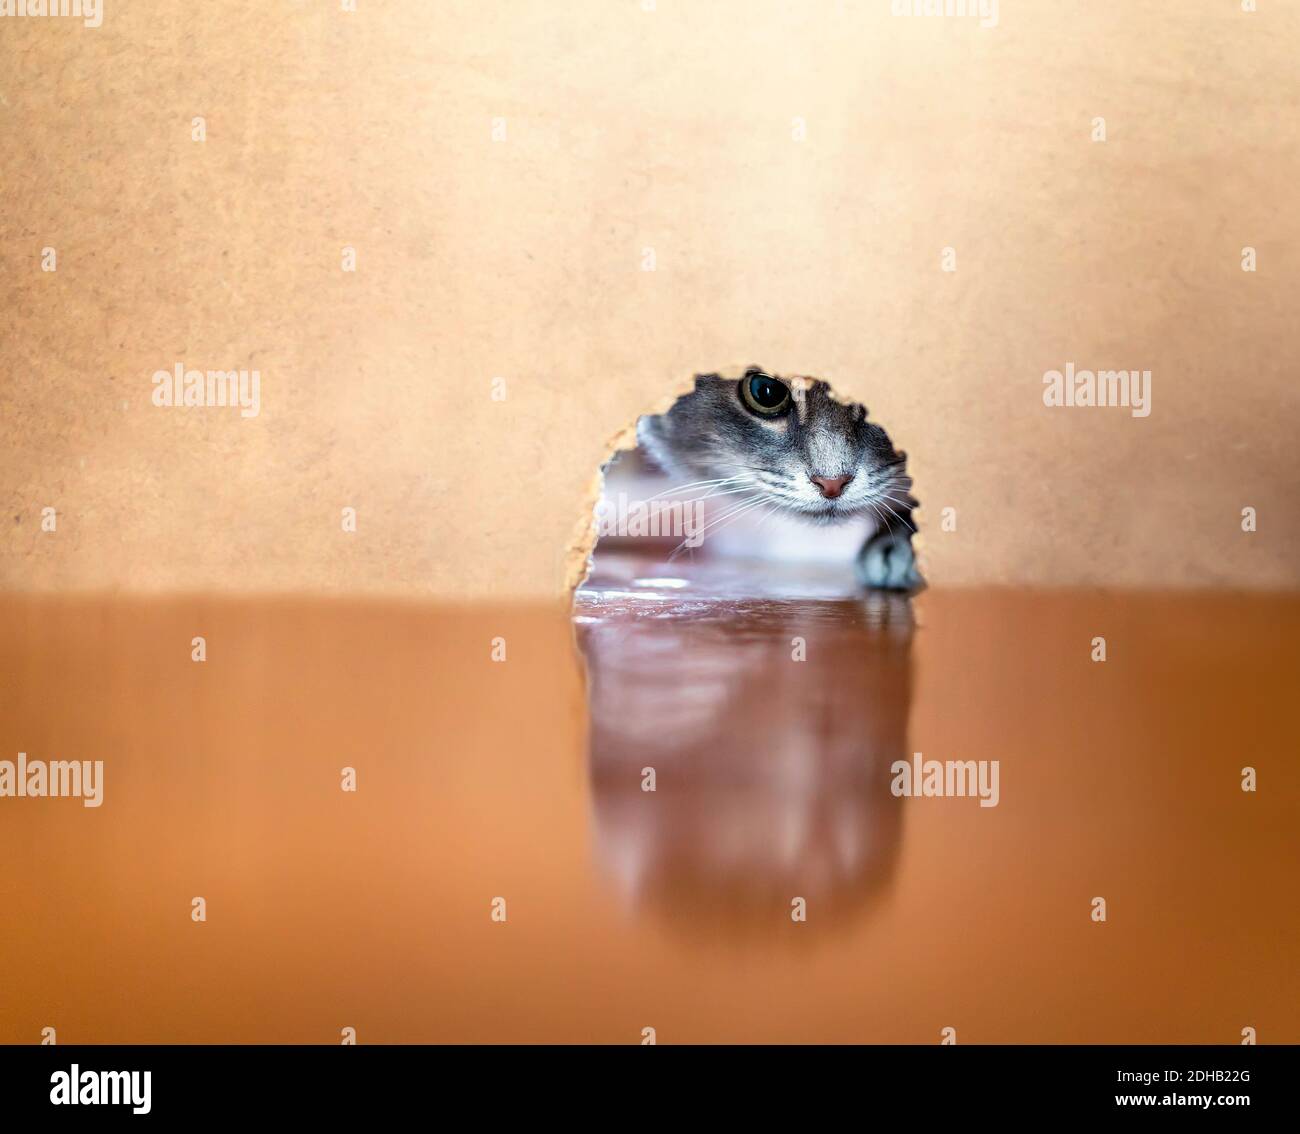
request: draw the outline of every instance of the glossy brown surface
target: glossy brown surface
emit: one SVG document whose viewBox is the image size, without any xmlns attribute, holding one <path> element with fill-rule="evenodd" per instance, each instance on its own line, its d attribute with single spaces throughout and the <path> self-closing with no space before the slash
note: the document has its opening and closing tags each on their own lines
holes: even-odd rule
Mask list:
<svg viewBox="0 0 1300 1134">
<path fill-rule="evenodd" d="M 1264 1043 L 1300 1040 L 1296 683 L 1300 675 L 1300 600 L 1288 596 L 929 591 L 914 602 L 825 597 L 717 601 L 689 585 L 631 577 L 579 602 L 578 623 L 556 607 L 441 607 L 301 601 L 0 599 L 0 758 L 104 760 L 104 805 L 92 810 L 71 799 L 0 799 L 0 1041 L 36 1043 L 47 1025 L 65 1042 L 335 1042 L 349 1025 L 361 1041 L 638 1041 L 648 1026 L 660 1040 L 937 1042 L 947 1026 L 964 1042 L 1236 1042 L 1249 1025 Z M 893 797 L 888 764 L 917 750 L 928 758 L 1000 760 L 1000 802 Z M 1240 790 L 1245 765 L 1258 769 L 1258 792 Z M 358 792 L 340 791 L 342 768 L 356 768 Z M 1090 920 L 1093 897 L 1107 898 L 1108 921 Z M 207 899 L 207 923 L 190 920 L 193 897 Z M 206 637 L 208 661 L 191 661 L 193 636 Z M 1108 661 L 1089 660 L 1096 635 L 1106 636 Z M 792 898 L 807 899 L 807 922 L 791 921 Z M 493 898 L 507 899 L 507 922 L 490 919 Z M 492 661 L 493 638 L 506 638 L 506 661 Z M 583 657 L 592 671 L 592 705 L 584 697 Z M 655 768 L 656 792 L 641 791 L 645 767 Z"/>
</svg>

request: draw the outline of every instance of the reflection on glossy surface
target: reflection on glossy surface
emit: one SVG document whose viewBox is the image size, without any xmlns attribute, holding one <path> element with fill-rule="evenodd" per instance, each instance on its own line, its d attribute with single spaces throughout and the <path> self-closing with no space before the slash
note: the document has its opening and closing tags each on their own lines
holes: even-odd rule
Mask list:
<svg viewBox="0 0 1300 1134">
<path fill-rule="evenodd" d="M 599 691 L 600 731 L 641 750 L 661 734 L 675 745 L 650 801 L 624 783 L 640 756 L 607 748 L 593 781 L 582 662 L 569 609 L 558 604 L 456 606 L 348 601 L 0 597 L 0 758 L 104 760 L 104 804 L 0 798 L 0 1041 L 34 1043 L 53 1025 L 61 1042 L 334 1042 L 351 1026 L 361 1042 L 542 1041 L 638 1043 L 649 1025 L 661 1041 L 936 1042 L 947 1025 L 971 1042 L 1236 1042 L 1247 1025 L 1267 1044 L 1300 1041 L 1299 763 L 1300 599 L 1286 595 L 959 591 L 936 588 L 911 603 L 918 625 L 908 646 L 828 597 L 829 622 L 763 603 L 722 622 L 702 615 L 662 665 L 702 674 L 686 733 L 667 676 L 648 675 L 664 708 L 638 732 Z M 854 751 L 808 742 L 841 734 L 839 713 L 852 713 L 873 754 L 899 743 L 911 664 L 907 749 L 935 758 L 1000 759 L 1001 802 L 984 810 L 968 799 L 883 799 L 854 775 Z M 650 644 L 657 616 L 700 599 L 659 571 L 631 574 L 663 599 L 637 605 Z M 742 683 L 693 657 L 691 633 L 712 647 L 734 637 L 746 659 Z M 762 675 L 772 668 L 822 712 L 783 719 L 763 701 L 788 697 Z M 626 685 L 630 667 L 586 623 L 592 661 Z M 727 731 L 782 739 L 746 767 Z M 778 653 L 767 626 L 807 639 L 807 663 Z M 809 920 L 792 924 L 786 891 L 800 874 Z M 866 701 L 854 693 L 873 681 L 897 683 L 900 694 Z M 715 770 L 697 759 L 707 733 L 728 762 Z M 796 745 L 822 755 L 798 768 L 780 757 Z M 1107 924 L 1088 919 L 1094 895 L 1109 900 Z M 1242 766 L 1258 768 L 1259 791 L 1240 791 Z M 1090 640 L 1107 636 L 1109 660 L 1090 661 Z M 193 896 L 208 899 L 207 923 L 190 921 Z M 711 716 L 701 706 L 710 687 L 728 708 Z M 194 635 L 207 637 L 207 662 L 190 660 Z M 342 768 L 356 768 L 358 792 L 340 791 Z M 490 920 L 496 896 L 508 899 L 508 922 Z M 508 662 L 491 660 L 496 637 L 508 642 Z"/>
<path fill-rule="evenodd" d="M 595 851 L 632 909 L 654 911 L 690 934 L 786 936 L 781 916 L 798 896 L 844 929 L 888 883 L 898 851 L 902 806 L 889 790 L 891 762 L 906 756 L 912 622 L 909 599 L 896 595 L 827 599 L 747 598 L 733 576 L 682 569 L 675 577 L 611 578 L 609 555 L 600 556 L 604 574 L 591 579 L 577 600 L 578 639 L 587 665 L 591 729 L 589 750 Z"/>
</svg>

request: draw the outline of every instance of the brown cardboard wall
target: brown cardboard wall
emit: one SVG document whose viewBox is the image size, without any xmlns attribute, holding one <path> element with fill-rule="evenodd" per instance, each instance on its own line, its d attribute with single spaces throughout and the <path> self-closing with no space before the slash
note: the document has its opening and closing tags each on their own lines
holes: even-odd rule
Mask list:
<svg viewBox="0 0 1300 1134">
<path fill-rule="evenodd" d="M 1268 2 L 1247 13 L 1236 0 L 1002 0 L 995 27 L 976 17 L 894 15 L 890 0 L 485 2 L 229 3 L 106 0 L 101 28 L 70 18 L 0 17 L 1 502 L 0 586 L 8 588 L 290 589 L 448 595 L 543 595 L 562 589 L 565 548 L 609 438 L 702 371 L 759 363 L 776 371 L 820 376 L 867 404 L 911 455 L 932 582 L 1294 585 L 1300 576 L 1295 384 L 1300 7 Z M 1043 406 L 1043 374 L 1066 367 L 1151 370 L 1151 410 Z M 154 372 L 183 368 L 259 371 L 260 413 L 153 405 Z M 957 531 L 939 531 L 942 508 L 955 508 Z M 1257 509 L 1258 531 L 1242 532 L 1244 507 Z M 57 530 L 42 531 L 42 508 L 56 509 Z M 1257 271 L 1242 271 L 1244 247 L 1256 249 Z"/>
</svg>

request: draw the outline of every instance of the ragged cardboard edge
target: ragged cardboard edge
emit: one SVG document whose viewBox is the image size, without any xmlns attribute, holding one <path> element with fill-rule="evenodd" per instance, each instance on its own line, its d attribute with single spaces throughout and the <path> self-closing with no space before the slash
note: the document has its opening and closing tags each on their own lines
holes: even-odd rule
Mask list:
<svg viewBox="0 0 1300 1134">
<path fill-rule="evenodd" d="M 620 452 L 633 452 L 637 447 L 637 426 L 642 417 L 666 413 L 679 398 L 693 392 L 697 375 L 693 375 L 664 397 L 653 407 L 636 416 L 633 421 L 611 436 L 604 446 L 605 455 L 591 479 L 582 500 L 580 518 L 567 548 L 565 562 L 565 582 L 569 597 L 588 577 L 597 540 L 596 509 L 602 494 L 605 474 L 610 464 Z M 806 389 L 814 380 L 826 382 L 830 396 L 841 404 L 866 404 L 864 399 L 841 393 L 828 380 L 799 375 L 773 375 L 799 389 Z M 914 517 L 921 511 L 920 504 L 913 513 L 916 529 L 912 541 L 918 569 L 924 578 L 923 543 L 919 522 Z M 714 374 L 725 379 L 739 381 L 748 366 L 739 366 L 734 368 L 700 373 Z M 912 476 L 911 453 L 908 457 L 908 476 Z M 890 432 L 890 439 L 898 449 L 898 440 Z"/>
<path fill-rule="evenodd" d="M 642 417 L 666 413 L 679 398 L 695 389 L 695 376 L 692 376 L 657 402 L 656 406 L 637 415 L 630 424 L 624 427 L 608 439 L 604 447 L 605 455 L 590 481 L 582 502 L 582 511 L 566 554 L 565 577 L 567 591 L 570 596 L 585 581 L 592 567 L 592 558 L 597 540 L 596 508 L 601 497 L 605 473 L 618 453 L 634 451 L 637 446 L 637 426 Z"/>
</svg>

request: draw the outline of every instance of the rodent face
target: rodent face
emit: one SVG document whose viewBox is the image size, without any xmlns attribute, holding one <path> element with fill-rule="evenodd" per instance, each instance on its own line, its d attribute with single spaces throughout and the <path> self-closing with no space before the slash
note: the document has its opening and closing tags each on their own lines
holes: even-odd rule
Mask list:
<svg viewBox="0 0 1300 1134">
<path fill-rule="evenodd" d="M 883 429 L 867 420 L 866 409 L 859 404 L 844 405 L 832 399 L 826 382 L 800 379 L 785 380 L 753 367 L 737 382 L 712 375 L 697 377 L 695 391 L 682 397 L 663 416 L 642 418 L 637 435 L 654 460 L 675 474 L 702 480 L 734 478 L 722 488 L 747 488 L 787 510 L 821 522 L 835 522 L 868 513 L 880 519 L 911 506 L 904 454 L 897 452 Z"/>
</svg>

